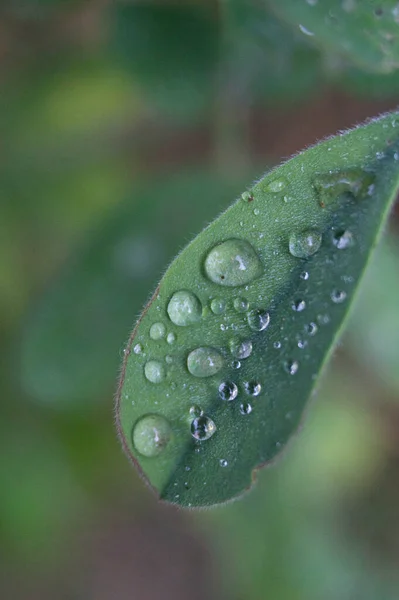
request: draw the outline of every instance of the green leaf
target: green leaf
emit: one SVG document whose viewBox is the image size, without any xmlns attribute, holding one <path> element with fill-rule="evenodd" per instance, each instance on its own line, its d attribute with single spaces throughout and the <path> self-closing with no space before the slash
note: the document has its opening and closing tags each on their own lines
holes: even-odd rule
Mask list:
<svg viewBox="0 0 399 600">
<path fill-rule="evenodd" d="M 116 406 L 118 428 L 126 452 L 162 499 L 186 506 L 204 506 L 225 502 L 250 488 L 256 469 L 272 460 L 284 447 L 300 423 L 305 404 L 332 349 L 372 249 L 380 233 L 399 185 L 399 116 L 397 112 L 330 139 L 302 153 L 266 175 L 187 246 L 169 267 L 132 333 L 122 371 Z"/>
<path fill-rule="evenodd" d="M 291 24 L 296 30 L 300 30 L 313 43 L 330 52 L 339 54 L 368 71 L 383 72 L 391 72 L 399 67 L 399 6 L 397 0 L 382 0 L 378 2 L 371 0 L 358 1 L 354 0 L 310 0 L 306 1 L 290 0 L 268 0 L 267 5 L 274 10 L 277 15 Z"/>
</svg>

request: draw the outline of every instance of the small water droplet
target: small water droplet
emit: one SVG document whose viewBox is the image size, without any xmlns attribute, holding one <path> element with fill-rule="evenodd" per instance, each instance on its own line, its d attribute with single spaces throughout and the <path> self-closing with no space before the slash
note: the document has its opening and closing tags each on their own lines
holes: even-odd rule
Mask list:
<svg viewBox="0 0 399 600">
<path fill-rule="evenodd" d="M 170 424 L 163 416 L 154 414 L 148 414 L 139 419 L 135 425 L 132 432 L 132 437 L 133 445 L 140 454 L 146 457 L 154 457 L 162 453 L 170 441 L 172 434 L 172 430 Z"/>
<path fill-rule="evenodd" d="M 216 426 L 212 419 L 204 415 L 203 415 L 194 419 L 191 424 L 191 434 L 196 440 L 203 441 L 208 440 L 216 431 Z"/>
<path fill-rule="evenodd" d="M 251 354 L 253 348 L 251 340 L 231 340 L 229 345 L 232 355 L 238 359 L 244 359 L 248 358 Z"/>
<path fill-rule="evenodd" d="M 257 216 L 260 214 L 260 210 L 257 208 L 256 207 L 253 211 L 253 213 L 256 217 Z"/>
<path fill-rule="evenodd" d="M 308 36 L 313 36 L 315 35 L 314 32 L 311 31 L 301 24 L 299 24 L 299 28 L 301 31 L 303 33 Z"/>
<path fill-rule="evenodd" d="M 297 312 L 302 312 L 306 307 L 306 302 L 303 300 L 296 300 L 292 305 L 292 309 Z"/>
<path fill-rule="evenodd" d="M 289 241 L 289 250 L 292 255 L 299 258 L 308 258 L 317 252 L 321 246 L 322 236 L 317 230 L 306 230 L 299 233 L 295 232 L 291 234 Z"/>
<path fill-rule="evenodd" d="M 319 315 L 317 316 L 317 320 L 320 325 L 326 325 L 330 322 L 330 318 L 329 315 L 325 314 L 323 315 Z"/>
<path fill-rule="evenodd" d="M 189 410 L 189 414 L 194 418 L 196 418 L 203 415 L 203 412 L 199 406 L 195 404 L 196 405 L 192 405 Z"/>
<path fill-rule="evenodd" d="M 139 343 L 138 343 L 134 346 L 133 351 L 136 355 L 143 353 L 143 346 Z"/>
<path fill-rule="evenodd" d="M 260 382 L 256 381 L 252 381 L 250 382 L 246 382 L 245 381 L 244 386 L 246 393 L 252 396 L 257 396 L 261 393 L 262 387 Z"/>
<path fill-rule="evenodd" d="M 187 366 L 190 373 L 196 377 L 202 378 L 211 376 L 217 373 L 223 367 L 223 359 L 220 353 L 216 349 L 209 347 L 200 347 L 189 353 L 187 360 Z"/>
<path fill-rule="evenodd" d="M 309 335 L 313 336 L 317 333 L 318 329 L 317 325 L 313 322 L 311 322 L 305 326 L 305 330 Z"/>
<path fill-rule="evenodd" d="M 151 326 L 149 334 L 150 334 L 150 338 L 154 340 L 159 340 L 163 338 L 164 337 L 166 333 L 166 329 L 165 325 L 161 322 L 156 322 L 158 323 L 155 323 Z"/>
<path fill-rule="evenodd" d="M 248 310 L 249 304 L 247 300 L 242 297 L 238 297 L 234 299 L 233 304 L 235 310 L 240 313 L 244 313 Z"/>
<path fill-rule="evenodd" d="M 331 294 L 331 298 L 334 303 L 341 303 L 346 299 L 347 295 L 345 291 L 334 289 Z"/>
<path fill-rule="evenodd" d="M 225 459 L 220 459 L 219 463 L 221 467 L 227 467 L 228 465 L 228 461 Z"/>
<path fill-rule="evenodd" d="M 273 347 L 276 349 L 280 349 L 281 347 L 281 343 L 280 341 L 276 341 L 273 343 Z"/>
<path fill-rule="evenodd" d="M 168 305 L 167 310 L 169 317 L 173 323 L 179 326 L 187 326 L 196 323 L 201 319 L 202 311 L 202 306 L 200 301 L 196 295 L 193 292 L 184 290 L 173 293 Z"/>
<path fill-rule="evenodd" d="M 309 278 L 309 273 L 307 271 L 303 271 L 300 275 L 300 278 L 304 280 L 308 280 Z"/>
<path fill-rule="evenodd" d="M 268 326 L 270 322 L 270 316 L 268 312 L 260 309 L 256 309 L 249 312 L 247 320 L 249 325 L 252 330 L 257 331 L 261 331 L 265 330 Z"/>
<path fill-rule="evenodd" d="M 346 249 L 351 246 L 353 245 L 353 237 L 352 233 L 348 230 L 342 230 L 344 231 L 339 231 L 334 234 L 333 240 L 333 244 L 339 249 Z"/>
<path fill-rule="evenodd" d="M 298 361 L 294 360 L 288 360 L 290 361 L 286 361 L 284 365 L 286 371 L 291 375 L 292 375 L 296 374 L 299 368 L 299 364 Z"/>
<path fill-rule="evenodd" d="M 241 199 L 245 202 L 250 202 L 254 200 L 253 194 L 251 192 L 247 191 L 245 191 L 245 192 L 241 194 Z"/>
<path fill-rule="evenodd" d="M 238 393 L 238 388 L 237 386 L 234 382 L 226 381 L 220 384 L 218 389 L 220 398 L 225 401 L 231 401 L 235 399 L 237 397 Z"/>
<path fill-rule="evenodd" d="M 249 415 L 252 411 L 253 410 L 252 405 L 248 402 L 243 402 L 240 406 L 240 413 L 243 415 Z"/>
<path fill-rule="evenodd" d="M 308 345 L 308 342 L 305 340 L 300 339 L 297 344 L 298 346 L 298 348 L 303 349 Z"/>
<path fill-rule="evenodd" d="M 241 362 L 238 360 L 234 360 L 232 364 L 232 367 L 235 369 L 239 369 L 241 366 Z"/>
<path fill-rule="evenodd" d="M 165 356 L 165 361 L 167 364 L 171 364 L 173 361 L 173 360 L 172 356 L 168 355 Z"/>
<path fill-rule="evenodd" d="M 189 472 L 191 469 L 191 467 L 189 466 L 185 466 L 185 471 Z"/>
<path fill-rule="evenodd" d="M 165 370 L 163 365 L 158 361 L 154 360 L 150 360 L 145 364 L 144 368 L 145 378 L 152 383 L 161 383 L 165 378 Z"/>
<path fill-rule="evenodd" d="M 281 179 L 279 180 L 275 180 L 269 183 L 266 187 L 266 191 L 273 192 L 271 193 L 276 193 L 280 192 L 286 187 L 287 183 L 285 180 Z"/>
<path fill-rule="evenodd" d="M 176 337 L 174 333 L 170 332 L 167 336 L 167 340 L 168 344 L 172 344 L 176 341 Z"/>
<path fill-rule="evenodd" d="M 221 299 L 216 298 L 211 301 L 211 305 L 210 306 L 212 311 L 215 315 L 219 315 L 224 313 L 226 308 L 226 303 L 225 301 Z"/>
<path fill-rule="evenodd" d="M 206 274 L 210 280 L 219 285 L 230 287 L 235 287 L 244 285 L 259 277 L 263 272 L 263 268 L 259 258 L 251 244 L 245 240 L 232 238 L 215 246 L 208 254 L 205 261 L 205 270 Z"/>
</svg>

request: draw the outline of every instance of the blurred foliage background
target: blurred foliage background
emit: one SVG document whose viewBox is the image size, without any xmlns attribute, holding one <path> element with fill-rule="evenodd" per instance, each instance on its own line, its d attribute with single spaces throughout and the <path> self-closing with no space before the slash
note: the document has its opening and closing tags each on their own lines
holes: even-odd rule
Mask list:
<svg viewBox="0 0 399 600">
<path fill-rule="evenodd" d="M 345 42 L 346 29 L 325 39 L 294 18 L 281 18 L 278 4 L 288 9 L 291 2 L 258 0 L 145 0 L 126 2 L 105 0 L 1 0 L 0 11 L 0 381 L 0 594 L 6 599 L 115 600 L 221 599 L 242 600 L 393 600 L 399 597 L 399 240 L 396 214 L 361 289 L 345 338 L 323 378 L 304 425 L 277 467 L 260 473 L 257 487 L 241 501 L 208 512 L 190 513 L 157 503 L 124 458 L 113 428 L 113 395 L 124 344 L 141 308 L 174 254 L 265 170 L 309 144 L 397 105 L 399 93 L 399 61 L 366 63 Z M 328 1 L 331 27 L 361 4 L 368 21 L 350 22 L 357 36 L 382 19 L 399 27 L 398 2 Z M 296 0 L 309 8 L 318 0 Z"/>
</svg>

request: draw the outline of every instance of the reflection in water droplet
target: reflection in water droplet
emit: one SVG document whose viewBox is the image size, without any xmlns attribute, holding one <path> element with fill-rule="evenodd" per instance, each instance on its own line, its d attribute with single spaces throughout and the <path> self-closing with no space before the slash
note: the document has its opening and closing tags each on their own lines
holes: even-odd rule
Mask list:
<svg viewBox="0 0 399 600">
<path fill-rule="evenodd" d="M 247 318 L 250 328 L 256 331 L 261 331 L 265 330 L 268 326 L 270 322 L 270 316 L 268 312 L 264 310 L 258 309 L 250 311 Z"/>
<path fill-rule="evenodd" d="M 261 262 L 254 249 L 250 243 L 241 239 L 230 239 L 215 246 L 209 253 L 205 261 L 205 272 L 209 279 L 215 283 L 223 286 L 234 287 L 244 285 L 259 277 L 263 271 Z"/>
<path fill-rule="evenodd" d="M 260 382 L 256 381 L 252 381 L 250 382 L 245 382 L 244 385 L 245 390 L 249 395 L 254 396 L 258 396 L 261 392 L 262 387 Z"/>
<path fill-rule="evenodd" d="M 167 335 L 167 341 L 169 344 L 173 344 L 175 342 L 176 338 L 175 334 L 171 332 Z"/>
<path fill-rule="evenodd" d="M 224 313 L 226 308 L 226 303 L 225 301 L 221 299 L 216 298 L 211 301 L 211 308 L 212 312 L 216 315 L 219 315 Z"/>
<path fill-rule="evenodd" d="M 200 416 L 204 413 L 198 405 L 193 405 L 192 407 L 191 405 L 189 412 L 191 416 L 195 418 Z"/>
<path fill-rule="evenodd" d="M 218 389 L 220 398 L 225 401 L 230 401 L 234 400 L 237 396 L 238 392 L 238 388 L 236 384 L 234 382 L 226 381 L 220 384 Z"/>
<path fill-rule="evenodd" d="M 306 302 L 303 300 L 296 300 L 292 305 L 292 309 L 297 312 L 299 312 L 303 311 L 306 307 Z"/>
<path fill-rule="evenodd" d="M 204 415 L 203 415 L 194 419 L 191 424 L 191 434 L 195 439 L 200 441 L 204 441 L 210 438 L 216 431 L 216 426 L 212 419 Z"/>
<path fill-rule="evenodd" d="M 253 347 L 251 340 L 231 340 L 229 346 L 230 344 L 230 350 L 233 356 L 239 359 L 243 359 L 247 358 L 251 355 Z"/>
<path fill-rule="evenodd" d="M 335 246 L 339 249 L 345 249 L 353 245 L 353 237 L 352 233 L 348 230 L 343 230 L 345 231 L 340 231 L 335 234 L 333 238 L 333 242 Z"/>
<path fill-rule="evenodd" d="M 275 180 L 270 183 L 266 186 L 266 191 L 272 192 L 273 193 L 277 193 L 281 191 L 286 187 L 287 183 L 285 180 L 279 179 L 281 180 Z"/>
<path fill-rule="evenodd" d="M 220 353 L 216 349 L 209 347 L 200 347 L 189 353 L 187 360 L 187 366 L 190 373 L 196 377 L 202 378 L 211 376 L 217 373 L 223 367 L 223 359 Z"/>
<path fill-rule="evenodd" d="M 252 405 L 248 402 L 243 402 L 240 406 L 240 413 L 243 415 L 249 415 L 252 411 L 253 410 Z"/>
<path fill-rule="evenodd" d="M 305 326 L 305 330 L 309 335 L 313 336 L 317 333 L 318 329 L 317 325 L 313 322 L 311 322 Z"/>
<path fill-rule="evenodd" d="M 298 361 L 292 360 L 288 360 L 290 361 L 286 361 L 284 365 L 285 370 L 291 375 L 292 375 L 296 374 L 299 368 L 299 364 Z"/>
<path fill-rule="evenodd" d="M 249 304 L 247 300 L 246 299 L 241 297 L 234 298 L 233 305 L 236 312 L 243 313 L 247 311 L 248 309 Z"/>
<path fill-rule="evenodd" d="M 166 329 L 165 325 L 161 322 L 157 322 L 152 325 L 150 329 L 150 335 L 151 339 L 156 340 L 162 339 L 165 335 L 166 333 Z"/>
<path fill-rule="evenodd" d="M 154 457 L 162 453 L 170 441 L 172 434 L 172 430 L 168 421 L 163 417 L 159 415 L 149 414 L 139 419 L 133 428 L 132 437 L 133 445 L 140 454 L 146 457 Z"/>
<path fill-rule="evenodd" d="M 153 383 L 158 383 L 162 382 L 165 378 L 165 371 L 164 366 L 160 362 L 155 360 L 151 360 L 146 363 L 144 367 L 144 373 L 147 380 Z"/>
<path fill-rule="evenodd" d="M 345 291 L 334 289 L 331 294 L 331 298 L 334 303 L 341 303 L 346 299 L 347 295 Z"/>
<path fill-rule="evenodd" d="M 202 306 L 200 301 L 195 294 L 190 291 L 182 290 L 174 293 L 169 302 L 167 309 L 168 314 L 172 322 L 179 326 L 187 326 L 197 322 L 201 319 L 202 311 Z"/>
<path fill-rule="evenodd" d="M 291 234 L 289 241 L 289 250 L 292 255 L 299 258 L 308 258 L 317 252 L 321 246 L 322 234 L 315 230 L 308 230 L 298 233 L 295 232 Z"/>
<path fill-rule="evenodd" d="M 228 465 L 228 461 L 225 459 L 220 459 L 219 463 L 221 467 L 227 467 Z"/>
<path fill-rule="evenodd" d="M 299 24 L 299 28 L 301 32 L 308 36 L 314 36 L 315 34 L 304 26 L 305 25 Z"/>
<path fill-rule="evenodd" d="M 138 343 L 134 346 L 133 351 L 136 354 L 141 354 L 143 352 L 143 348 L 141 344 L 139 343 Z"/>
</svg>

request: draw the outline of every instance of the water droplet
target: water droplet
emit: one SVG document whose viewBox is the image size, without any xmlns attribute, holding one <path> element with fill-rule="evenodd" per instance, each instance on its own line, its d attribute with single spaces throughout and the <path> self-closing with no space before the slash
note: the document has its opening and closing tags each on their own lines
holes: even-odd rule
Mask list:
<svg viewBox="0 0 399 600">
<path fill-rule="evenodd" d="M 139 343 L 138 343 L 134 346 L 133 351 L 137 356 L 137 354 L 141 354 L 143 351 L 143 346 Z"/>
<path fill-rule="evenodd" d="M 276 193 L 280 192 L 286 187 L 287 183 L 285 180 L 279 179 L 281 180 L 275 180 L 269 183 L 266 187 L 266 191 L 273 192 L 271 193 Z"/>
<path fill-rule="evenodd" d="M 300 275 L 300 278 L 304 280 L 308 280 L 309 278 L 309 273 L 307 271 L 303 271 Z"/>
<path fill-rule="evenodd" d="M 220 459 L 219 463 L 221 467 L 227 467 L 228 465 L 228 461 L 225 459 Z"/>
<path fill-rule="evenodd" d="M 313 336 L 317 333 L 318 329 L 317 325 L 313 322 L 311 322 L 305 326 L 305 330 L 309 335 Z"/>
<path fill-rule="evenodd" d="M 148 414 L 139 419 L 133 428 L 132 437 L 133 445 L 140 454 L 146 457 L 154 457 L 162 453 L 170 441 L 172 434 L 172 430 L 168 421 L 163 416 L 152 414 Z"/>
<path fill-rule="evenodd" d="M 248 323 L 251 329 L 255 331 L 261 331 L 265 330 L 268 326 L 270 322 L 270 316 L 268 312 L 260 309 L 256 309 L 251 311 L 248 315 Z"/>
<path fill-rule="evenodd" d="M 299 28 L 301 31 L 303 33 L 308 36 L 313 36 L 315 35 L 314 32 L 311 31 L 301 24 L 299 24 Z"/>
<path fill-rule="evenodd" d="M 273 343 L 273 347 L 276 349 L 280 349 L 281 347 L 281 342 L 279 341 L 277 341 Z"/>
<path fill-rule="evenodd" d="M 322 207 L 331 200 L 336 199 L 344 194 L 348 193 L 357 198 L 367 194 L 370 186 L 372 185 L 375 179 L 374 173 L 368 172 L 357 168 L 336 172 L 332 172 L 319 176 L 314 183 L 315 188 L 320 197 L 320 203 Z"/>
<path fill-rule="evenodd" d="M 303 300 L 296 300 L 292 305 L 292 309 L 297 312 L 299 312 L 303 311 L 306 307 L 306 302 Z"/>
<path fill-rule="evenodd" d="M 199 417 L 203 415 L 203 411 L 201 409 L 198 405 L 193 405 L 192 407 L 191 405 L 189 412 L 191 417 L 195 418 Z"/>
<path fill-rule="evenodd" d="M 346 299 L 347 295 L 345 291 L 334 289 L 331 294 L 331 298 L 334 303 L 341 303 Z"/>
<path fill-rule="evenodd" d="M 203 441 L 208 440 L 216 431 L 216 426 L 212 419 L 204 415 L 203 415 L 194 419 L 191 424 L 191 434 L 196 440 Z"/>
<path fill-rule="evenodd" d="M 246 393 L 252 396 L 258 396 L 261 392 L 262 387 L 260 382 L 256 381 L 252 381 L 250 382 L 246 382 L 245 381 L 244 386 Z"/>
<path fill-rule="evenodd" d="M 241 362 L 238 360 L 234 360 L 232 364 L 232 367 L 235 369 L 239 369 L 241 366 Z"/>
<path fill-rule="evenodd" d="M 225 401 L 230 401 L 234 400 L 237 396 L 238 392 L 238 388 L 236 384 L 234 382 L 226 381 L 220 384 L 218 389 L 220 398 Z"/>
<path fill-rule="evenodd" d="M 286 361 L 284 365 L 285 370 L 291 375 L 292 375 L 296 374 L 299 368 L 299 364 L 298 361 L 292 360 L 288 360 L 290 361 Z"/>
<path fill-rule="evenodd" d="M 240 406 L 240 413 L 243 415 L 249 415 L 252 411 L 253 410 L 252 405 L 248 402 L 243 402 Z"/>
<path fill-rule="evenodd" d="M 150 360 L 145 364 L 144 369 L 145 376 L 147 380 L 153 383 L 161 383 L 165 378 L 165 370 L 163 365 L 158 361 L 154 360 Z"/>
<path fill-rule="evenodd" d="M 236 312 L 243 313 L 247 311 L 249 306 L 249 305 L 248 301 L 244 298 L 240 297 L 234 298 L 233 305 Z"/>
<path fill-rule="evenodd" d="M 339 249 L 345 249 L 353 245 L 353 236 L 352 234 L 349 230 L 346 230 L 342 231 L 336 232 L 333 238 L 333 242 L 335 246 Z"/>
<path fill-rule="evenodd" d="M 168 344 L 172 344 L 176 341 L 176 337 L 174 333 L 170 332 L 167 336 L 167 340 Z"/>
<path fill-rule="evenodd" d="M 162 339 L 165 335 L 166 333 L 166 329 L 165 325 L 161 322 L 157 322 L 152 325 L 150 329 L 150 338 L 154 340 L 158 340 Z"/>
<path fill-rule="evenodd" d="M 302 340 L 300 339 L 297 344 L 298 346 L 298 348 L 303 349 L 308 345 L 308 342 L 306 340 Z"/>
<path fill-rule="evenodd" d="M 322 238 L 322 234 L 315 230 L 306 230 L 299 233 L 295 232 L 291 234 L 289 241 L 289 250 L 292 255 L 299 258 L 308 258 L 317 252 L 321 246 Z"/>
<path fill-rule="evenodd" d="M 325 314 L 323 315 L 318 315 L 317 317 L 317 321 L 318 321 L 320 325 L 326 325 L 330 322 L 330 318 L 329 315 Z"/>
<path fill-rule="evenodd" d="M 209 279 L 215 283 L 224 286 L 233 287 L 245 285 L 258 277 L 264 272 L 260 260 L 251 244 L 245 240 L 237 239 L 230 239 L 215 246 L 209 253 L 205 261 L 205 272 Z"/>
<path fill-rule="evenodd" d="M 211 308 L 212 312 L 216 315 L 219 315 L 224 313 L 226 308 L 226 303 L 224 300 L 215 298 L 211 302 Z"/>
<path fill-rule="evenodd" d="M 251 192 L 247 191 L 245 191 L 245 192 L 241 194 L 241 199 L 245 202 L 250 202 L 254 200 L 253 194 Z"/>
<path fill-rule="evenodd" d="M 229 346 L 230 344 L 230 350 L 233 356 L 239 359 L 244 359 L 248 358 L 251 354 L 253 348 L 251 340 L 231 340 Z"/>
<path fill-rule="evenodd" d="M 216 349 L 209 347 L 200 347 L 189 353 L 187 360 L 187 366 L 190 373 L 196 377 L 202 378 L 211 376 L 217 373 L 223 367 L 223 359 L 220 353 Z"/>
<path fill-rule="evenodd" d="M 201 319 L 202 311 L 202 306 L 200 301 L 196 295 L 190 291 L 182 290 L 174 293 L 169 302 L 167 309 L 168 315 L 173 323 L 179 326 L 187 326 L 197 322 Z"/>
<path fill-rule="evenodd" d="M 257 208 L 256 207 L 253 211 L 253 213 L 256 217 L 257 216 L 260 214 L 260 210 Z"/>
</svg>

